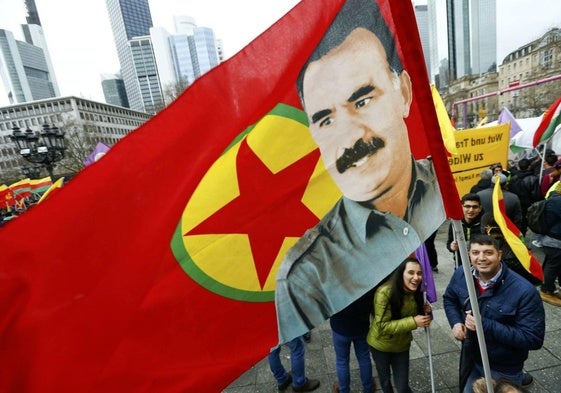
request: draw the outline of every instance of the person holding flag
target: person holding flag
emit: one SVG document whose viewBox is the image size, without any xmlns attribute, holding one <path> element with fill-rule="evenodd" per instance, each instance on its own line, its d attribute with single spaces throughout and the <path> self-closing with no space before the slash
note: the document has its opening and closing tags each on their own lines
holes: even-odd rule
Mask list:
<svg viewBox="0 0 561 393">
<path fill-rule="evenodd" d="M 523 370 L 524 362 L 528 357 L 529 350 L 536 350 L 542 347 L 545 334 L 545 314 L 543 304 L 534 286 L 509 268 L 502 260 L 502 253 L 496 240 L 490 236 L 481 234 L 470 238 L 469 254 L 471 261 L 473 278 L 477 292 L 477 300 L 481 314 L 481 322 L 485 338 L 490 369 L 493 378 L 503 377 L 522 384 L 524 376 Z M 444 309 L 454 337 L 462 342 L 462 354 L 466 354 L 471 359 L 468 365 L 461 361 L 460 378 L 460 392 L 473 393 L 472 385 L 475 380 L 484 376 L 483 359 L 476 347 L 477 338 L 475 337 L 476 323 L 471 308 L 464 269 L 456 269 L 443 295 Z"/>
<path fill-rule="evenodd" d="M 417 161 L 412 153 L 405 119 L 409 117 L 412 100 L 412 84 L 408 72 L 404 70 L 392 35 L 375 0 L 348 0 L 300 73 L 297 84 L 298 92 L 309 121 L 311 134 L 319 148 L 324 164 L 343 196 L 315 227 L 308 231 L 286 254 L 278 272 L 275 296 L 280 341 L 284 342 L 318 325 L 375 286 L 394 271 L 400 262 L 436 231 L 445 218 L 442 199 L 432 160 L 425 156 Z"/>
</svg>

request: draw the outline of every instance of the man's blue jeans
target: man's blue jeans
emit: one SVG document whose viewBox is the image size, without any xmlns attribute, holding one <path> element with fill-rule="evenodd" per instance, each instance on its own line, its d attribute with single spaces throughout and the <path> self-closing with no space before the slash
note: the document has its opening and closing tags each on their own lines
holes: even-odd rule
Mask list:
<svg viewBox="0 0 561 393">
<path fill-rule="evenodd" d="M 364 393 L 371 393 L 373 386 L 372 364 L 370 357 L 369 346 L 365 337 L 348 337 L 337 333 L 333 330 L 333 342 L 336 359 L 336 368 L 339 385 L 339 393 L 350 393 L 350 369 L 349 365 L 350 359 L 350 348 L 352 343 L 354 346 L 355 354 L 358 361 L 361 380 Z"/>
<path fill-rule="evenodd" d="M 293 380 L 292 385 L 297 387 L 301 386 L 306 382 L 305 371 L 305 347 L 302 337 L 298 337 L 285 344 L 290 350 L 290 356 L 292 376 Z M 288 374 L 281 362 L 280 358 L 281 346 L 278 346 L 269 353 L 268 360 L 270 369 L 272 372 L 279 385 L 285 382 L 288 378 Z"/>
<path fill-rule="evenodd" d="M 467 381 L 464 389 L 464 393 L 473 393 L 473 385 L 474 381 L 480 378 L 485 376 L 483 367 L 481 364 L 475 363 L 474 367 Z M 495 380 L 501 377 L 505 378 L 516 383 L 521 384 L 523 379 L 523 371 L 516 373 L 506 373 L 497 371 L 491 369 L 491 377 Z"/>
</svg>

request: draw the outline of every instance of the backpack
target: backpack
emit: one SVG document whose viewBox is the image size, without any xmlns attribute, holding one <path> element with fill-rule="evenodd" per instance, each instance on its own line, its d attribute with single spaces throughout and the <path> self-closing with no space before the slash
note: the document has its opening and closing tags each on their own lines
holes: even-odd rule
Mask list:
<svg viewBox="0 0 561 393">
<path fill-rule="evenodd" d="M 546 221 L 545 208 L 547 200 L 541 200 L 536 202 L 535 202 L 529 206 L 527 211 L 526 218 L 528 226 L 534 233 L 539 234 L 546 234 L 549 227 Z"/>
</svg>

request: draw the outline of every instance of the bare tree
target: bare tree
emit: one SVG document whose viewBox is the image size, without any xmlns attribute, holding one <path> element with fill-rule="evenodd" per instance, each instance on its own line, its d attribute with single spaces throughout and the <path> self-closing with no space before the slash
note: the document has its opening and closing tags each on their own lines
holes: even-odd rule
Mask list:
<svg viewBox="0 0 561 393">
<path fill-rule="evenodd" d="M 554 102 L 557 97 L 561 96 L 561 80 L 555 80 L 523 89 L 520 94 L 520 105 L 525 111 L 527 116 L 539 116 Z M 540 79 L 543 75 L 536 71 L 530 76 L 535 80 Z"/>
<path fill-rule="evenodd" d="M 93 123 L 78 121 L 74 119 L 67 119 L 56 125 L 65 132 L 65 143 L 66 145 L 65 158 L 58 164 L 59 168 L 58 172 L 65 172 L 76 173 L 83 169 L 85 160 L 92 152 L 98 142 L 96 135 L 97 129 Z"/>
<path fill-rule="evenodd" d="M 166 104 L 169 104 L 182 94 L 185 89 L 190 85 L 187 79 L 182 79 L 176 83 L 167 84 L 164 88 L 164 96 Z"/>
</svg>

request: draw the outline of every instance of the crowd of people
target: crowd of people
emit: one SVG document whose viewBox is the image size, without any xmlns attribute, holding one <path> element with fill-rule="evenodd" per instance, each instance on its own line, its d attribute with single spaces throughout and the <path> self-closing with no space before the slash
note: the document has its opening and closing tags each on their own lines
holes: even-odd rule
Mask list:
<svg viewBox="0 0 561 393">
<path fill-rule="evenodd" d="M 517 166 L 504 169 L 498 163 L 483 172 L 480 181 L 461 200 L 464 215 L 461 222 L 479 307 L 481 311 L 481 323 L 487 347 L 487 354 L 495 391 L 526 392 L 525 387 L 533 383 L 533 377 L 522 370 L 529 351 L 541 348 L 545 333 L 545 314 L 542 301 L 561 307 L 561 294 L 557 290 L 555 281 L 561 278 L 561 184 L 559 180 L 561 164 L 554 152 L 548 151 L 543 160 L 543 171 L 539 164 L 542 160 L 521 159 Z M 344 309 L 330 317 L 337 376 L 333 386 L 333 393 L 346 393 L 350 391 L 350 354 L 353 347 L 358 363 L 363 392 L 369 393 L 375 390 L 372 363 L 376 368 L 382 392 L 411 392 L 409 385 L 409 354 L 413 329 L 429 327 L 432 319 L 430 304 L 424 300 L 421 290 L 424 270 L 413 254 L 401 263 L 391 276 Z M 444 308 L 454 337 L 462 343 L 460 363 L 460 390 L 467 393 L 486 391 L 483 363 L 477 343 L 477 324 L 472 310 L 459 248 L 460 244 L 450 224 L 446 247 L 452 253 L 456 268 L 443 296 Z M 524 268 L 507 242 L 493 216 L 492 190 L 498 180 L 501 186 L 507 215 L 524 235 L 528 231 L 526 214 L 531 203 L 547 198 L 545 213 L 548 217 L 549 229 L 533 246 L 542 247 L 546 257 L 543 264 L 544 281 L 539 280 Z M 319 387 L 320 381 L 304 377 L 304 344 L 301 336 L 286 344 L 291 350 L 292 372 L 286 372 L 278 360 L 279 346 L 269 355 L 269 363 L 278 383 L 278 390 L 283 391 L 292 383 L 294 391 L 312 391 Z M 432 271 L 438 273 L 437 262 L 431 260 Z"/>
</svg>

